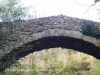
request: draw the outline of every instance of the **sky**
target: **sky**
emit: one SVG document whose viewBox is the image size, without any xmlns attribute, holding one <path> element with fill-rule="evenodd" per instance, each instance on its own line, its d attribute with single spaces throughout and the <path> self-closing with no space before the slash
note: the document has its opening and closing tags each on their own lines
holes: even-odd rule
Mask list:
<svg viewBox="0 0 100 75">
<path fill-rule="evenodd" d="M 52 16 L 56 16 L 62 14 L 67 16 L 81 18 L 95 21 L 99 21 L 100 22 L 99 18 L 100 16 L 98 13 L 97 8 L 100 8 L 99 5 L 100 5 L 99 1 L 98 3 L 95 4 L 97 5 L 92 6 L 87 12 L 87 10 L 90 6 L 90 5 L 94 4 L 94 0 L 21 0 L 21 3 L 26 6 L 31 6 L 32 8 L 30 10 L 30 14 L 37 18 L 42 17 Z M 78 3 L 75 3 L 76 2 Z"/>
</svg>

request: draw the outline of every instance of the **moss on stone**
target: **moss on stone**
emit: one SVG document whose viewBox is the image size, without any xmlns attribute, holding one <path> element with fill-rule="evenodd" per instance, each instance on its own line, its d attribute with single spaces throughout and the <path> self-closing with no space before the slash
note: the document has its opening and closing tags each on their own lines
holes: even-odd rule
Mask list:
<svg viewBox="0 0 100 75">
<path fill-rule="evenodd" d="M 97 47 L 100 47 L 100 43 L 94 45 Z"/>
</svg>

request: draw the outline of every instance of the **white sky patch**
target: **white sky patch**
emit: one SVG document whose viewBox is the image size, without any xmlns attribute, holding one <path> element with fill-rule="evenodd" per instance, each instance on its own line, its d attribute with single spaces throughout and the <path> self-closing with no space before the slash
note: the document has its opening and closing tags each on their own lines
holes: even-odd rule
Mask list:
<svg viewBox="0 0 100 75">
<path fill-rule="evenodd" d="M 88 19 L 96 21 L 100 21 L 99 18 L 100 16 L 98 16 L 98 12 L 96 10 L 98 6 L 96 5 L 97 6 L 92 6 L 87 12 L 85 15 L 84 12 L 85 14 L 86 10 L 90 7 L 85 5 L 79 5 L 82 4 L 85 4 L 90 5 L 94 4 L 94 0 L 74 0 L 79 3 L 80 3 L 80 4 L 75 3 L 74 2 L 73 0 L 21 0 L 22 3 L 26 5 L 24 6 L 28 6 L 30 5 L 35 8 L 30 10 L 30 14 L 34 15 L 34 13 L 36 17 L 41 17 L 52 16 L 62 14 L 68 16 L 76 17 L 81 18 Z M 84 15 L 83 17 L 83 13 Z"/>
</svg>

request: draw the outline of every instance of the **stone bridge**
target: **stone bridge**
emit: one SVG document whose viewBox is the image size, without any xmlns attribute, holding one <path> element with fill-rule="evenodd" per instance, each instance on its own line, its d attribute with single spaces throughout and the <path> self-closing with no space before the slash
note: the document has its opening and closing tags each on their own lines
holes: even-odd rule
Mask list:
<svg viewBox="0 0 100 75">
<path fill-rule="evenodd" d="M 1 32 L 6 35 L 3 35 L 4 38 L 0 41 L 0 52 L 1 56 L 0 61 L 0 72 L 3 71 L 12 64 L 16 62 L 16 60 L 17 60 L 22 57 L 28 55 L 28 54 L 33 52 L 43 50 L 41 49 L 46 49 L 50 48 L 59 47 L 65 48 L 72 49 L 91 55 L 98 59 L 100 59 L 100 47 L 95 46 L 98 44 L 100 44 L 100 39 L 99 39 L 95 37 L 87 36 L 82 33 L 82 26 L 84 26 L 83 20 L 84 21 L 88 24 L 93 21 L 69 17 L 62 15 L 57 15 L 59 16 L 54 16 L 41 18 L 37 19 L 23 21 L 23 20 L 18 22 L 18 21 L 13 22 L 9 22 L 3 23 L 0 24 L 1 28 L 0 32 Z M 93 22 L 98 28 L 100 27 L 100 23 L 98 22 Z"/>
</svg>

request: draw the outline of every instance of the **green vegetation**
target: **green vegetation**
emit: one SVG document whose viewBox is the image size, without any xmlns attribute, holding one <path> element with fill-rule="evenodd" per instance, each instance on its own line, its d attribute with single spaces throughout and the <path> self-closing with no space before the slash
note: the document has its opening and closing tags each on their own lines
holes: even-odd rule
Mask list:
<svg viewBox="0 0 100 75">
<path fill-rule="evenodd" d="M 85 35 L 95 37 L 99 39 L 100 37 L 100 28 L 96 26 L 94 22 L 92 21 L 86 22 L 88 21 L 84 21 L 83 23 L 84 25 L 82 27 L 82 33 Z"/>
<path fill-rule="evenodd" d="M 97 46 L 95 47 L 100 47 L 100 43 L 99 43 L 95 45 Z"/>
<path fill-rule="evenodd" d="M 4 22 L 13 21 L 23 19 L 21 18 L 25 17 L 26 14 L 25 9 L 26 11 L 26 7 L 24 7 L 20 4 L 20 0 L 1 0 L 0 3 L 0 20 L 2 20 Z"/>
<path fill-rule="evenodd" d="M 100 60 L 98 60 L 93 57 L 86 54 L 75 51 L 70 49 L 71 50 L 58 48 L 53 48 L 53 49 L 38 51 L 40 52 L 35 52 L 28 55 L 23 58 L 22 58 L 16 63 L 11 66 L 4 71 L 6 72 L 3 72 L 4 75 L 75 75 L 73 74 L 80 75 L 99 75 L 100 73 Z M 2 75 L 2 73 L 1 73 L 0 75 Z"/>
<path fill-rule="evenodd" d="M 96 3 L 100 1 L 100 0 L 95 0 L 94 3 Z"/>
</svg>

